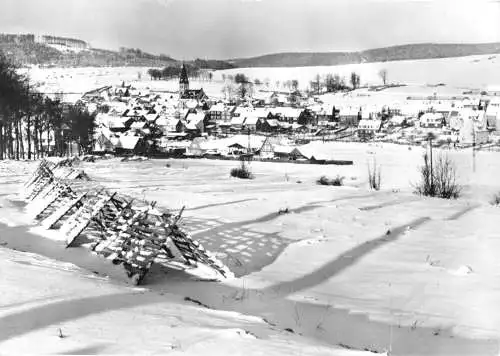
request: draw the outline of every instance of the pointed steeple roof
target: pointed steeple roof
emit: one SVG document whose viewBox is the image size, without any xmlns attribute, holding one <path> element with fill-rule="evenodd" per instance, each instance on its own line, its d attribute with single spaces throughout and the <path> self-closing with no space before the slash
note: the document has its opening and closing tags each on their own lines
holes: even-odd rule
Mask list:
<svg viewBox="0 0 500 356">
<path fill-rule="evenodd" d="M 179 83 L 182 84 L 189 84 L 189 81 L 186 67 L 183 62 L 181 70 Z"/>
</svg>

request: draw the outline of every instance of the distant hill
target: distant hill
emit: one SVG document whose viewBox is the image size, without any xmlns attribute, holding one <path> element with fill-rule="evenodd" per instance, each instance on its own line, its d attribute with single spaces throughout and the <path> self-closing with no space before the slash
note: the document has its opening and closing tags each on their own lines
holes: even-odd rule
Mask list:
<svg viewBox="0 0 500 356">
<path fill-rule="evenodd" d="M 165 55 L 155 55 L 144 52 L 138 49 L 121 48 L 120 51 L 112 51 L 108 50 L 91 48 L 89 44 L 83 41 L 75 39 L 51 36 L 35 36 L 31 34 L 21 35 L 0 34 L 0 51 L 8 58 L 17 64 L 23 66 L 33 64 L 44 66 L 71 67 L 100 66 L 155 66 L 159 67 L 169 65 L 177 61 Z"/>
<path fill-rule="evenodd" d="M 32 34 L 0 34 L 0 51 L 8 58 L 19 66 L 36 65 L 51 67 L 100 67 L 104 66 L 119 67 L 127 66 L 150 67 L 155 67 L 159 68 L 174 65 L 179 65 L 180 62 L 164 54 L 156 55 L 145 52 L 139 49 L 121 47 L 119 51 L 91 48 L 90 44 L 78 39 L 52 36 L 36 36 Z M 218 60 L 198 60 L 187 62 L 195 64 L 198 68 L 207 69 L 227 69 L 234 68 L 234 65 Z"/>
<path fill-rule="evenodd" d="M 378 62 L 408 60 L 431 59 L 440 58 L 459 57 L 472 55 L 495 54 L 500 53 L 500 43 L 466 44 L 447 44 L 424 43 L 420 44 L 412 44 L 373 49 L 357 52 L 337 52 L 309 53 L 305 52 L 291 53 L 281 53 L 265 55 L 256 57 L 228 60 L 228 62 L 238 67 L 289 67 L 312 66 L 326 66 L 352 64 L 371 62 Z"/>
<path fill-rule="evenodd" d="M 179 61 L 163 54 L 157 55 L 148 53 L 138 49 L 121 47 L 119 51 L 92 48 L 87 42 L 77 39 L 53 36 L 36 36 L 32 34 L 0 34 L 0 51 L 18 65 L 23 66 L 35 64 L 43 66 L 66 67 L 96 67 L 109 66 L 116 67 L 131 66 L 160 68 L 175 65 L 181 65 Z M 226 60 L 206 60 L 198 59 L 186 62 L 202 69 L 210 69 L 219 70 L 235 68 L 256 67 L 282 67 L 325 66 L 374 62 L 460 57 L 471 55 L 494 54 L 500 53 L 500 43 L 466 44 L 448 44 L 422 43 L 373 49 L 357 52 L 316 52 L 278 53 L 249 58 Z"/>
</svg>

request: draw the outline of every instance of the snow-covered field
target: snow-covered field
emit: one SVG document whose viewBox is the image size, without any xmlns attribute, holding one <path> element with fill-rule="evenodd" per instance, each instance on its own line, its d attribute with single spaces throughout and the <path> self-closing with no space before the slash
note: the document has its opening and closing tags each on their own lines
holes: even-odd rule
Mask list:
<svg viewBox="0 0 500 356">
<path fill-rule="evenodd" d="M 154 293 L 140 288 L 133 288 L 114 284 L 89 272 L 78 269 L 75 265 L 61 263 L 41 256 L 0 248 L 0 355 L 29 354 L 35 355 L 50 354 L 90 355 L 103 354 L 236 355 L 325 355 L 352 356 L 367 354 L 328 346 L 285 331 L 277 330 L 260 318 L 232 312 L 218 311 L 199 306 L 179 295 Z"/>
<path fill-rule="evenodd" d="M 166 161 L 120 162 L 117 158 L 82 165 L 91 178 L 112 189 L 149 200 L 171 209 L 186 207 L 183 224 L 209 250 L 215 253 L 240 277 L 220 283 L 195 281 L 182 271 L 155 269 L 145 281 L 149 291 L 133 297 L 105 298 L 110 293 L 137 293 L 124 285 L 112 264 L 91 255 L 83 248 L 65 249 L 61 243 L 25 232 L 31 228 L 13 194 L 35 164 L 7 162 L 1 163 L 0 219 L 12 227 L 1 227 L 0 244 L 43 255 L 110 277 L 110 281 L 88 277 L 89 273 L 79 270 L 59 272 L 45 282 L 33 272 L 22 272 L 22 268 L 36 268 L 25 263 L 18 267 L 11 252 L 1 252 L 11 257 L 1 258 L 0 272 L 15 270 L 7 282 L 9 299 L 1 300 L 3 306 L 26 298 L 35 304 L 23 304 L 23 316 L 0 346 L 0 350 L 30 350 L 26 341 L 33 340 L 38 344 L 47 338 L 47 351 L 106 346 L 103 352 L 139 351 L 144 339 L 151 337 L 152 351 L 171 345 L 197 345 L 190 351 L 209 350 L 222 338 L 231 337 L 230 345 L 218 354 L 244 350 L 243 354 L 253 354 L 254 343 L 271 348 L 254 352 L 271 353 L 291 338 L 305 348 L 312 343 L 311 339 L 296 338 L 299 334 L 324 342 L 378 350 L 391 349 L 396 354 L 497 355 L 499 350 L 500 322 L 500 265 L 497 252 L 500 248 L 497 221 L 500 210 L 488 204 L 493 194 L 500 191 L 498 153 L 478 151 L 474 173 L 470 151 L 453 151 L 448 154 L 456 162 L 460 181 L 464 186 L 463 197 L 455 201 L 424 198 L 412 194 L 423 149 L 383 144 L 314 143 L 309 149 L 337 159 L 353 159 L 354 166 L 324 166 L 255 162 L 251 164 L 255 180 L 244 181 L 229 177 L 229 172 L 238 162 L 201 160 L 174 160 Z M 179 297 L 155 295 L 166 292 L 195 299 L 213 308 L 264 318 L 271 324 L 259 324 L 256 319 L 221 313 L 226 317 L 189 306 L 187 313 L 179 310 Z M 374 192 L 367 188 L 367 164 L 375 158 L 382 170 L 382 191 Z M 333 177 L 338 174 L 345 177 L 345 187 L 318 186 L 314 181 L 322 175 Z M 69 305 L 76 295 L 105 301 L 82 306 L 83 315 Z M 151 325 L 151 329 L 122 331 L 108 321 L 117 320 L 117 325 Z M 248 341 L 235 330 L 248 330 L 259 338 Z M 54 302 L 54 295 L 65 300 L 59 317 Z M 71 336 L 58 340 L 56 331 L 59 326 Z M 0 335 L 9 327 L 0 316 Z M 29 312 L 34 319 L 40 309 L 43 317 L 30 324 Z M 314 354 L 316 349 L 304 349 L 300 354 Z M 14 315 L 19 311 L 7 306 L 7 314 Z M 295 333 L 280 333 L 288 327 Z M 114 342 L 118 337 L 124 344 L 118 345 Z M 287 207 L 288 214 L 277 213 Z M 19 320 L 12 316 L 8 323 Z M 292 352 L 284 347 L 280 352 Z"/>
<path fill-rule="evenodd" d="M 223 75 L 234 75 L 238 73 L 244 73 L 253 80 L 258 78 L 263 82 L 268 78 L 270 86 L 260 89 L 283 89 L 282 84 L 286 81 L 297 79 L 302 90 L 306 89 L 311 81 L 316 75 L 337 74 L 344 76 L 348 79 L 351 72 L 356 70 L 361 76 L 363 85 L 381 85 L 378 73 L 381 68 L 387 68 L 389 83 L 403 83 L 411 86 L 407 88 L 399 88 L 394 91 L 408 95 L 429 95 L 436 92 L 446 94 L 461 94 L 465 88 L 485 89 L 489 86 L 500 85 L 500 60 L 498 55 L 485 55 L 454 58 L 410 61 L 402 61 L 335 66 L 317 67 L 269 68 L 241 68 L 214 72 L 214 81 L 192 81 L 191 87 L 196 88 L 203 87 L 206 93 L 212 97 L 222 97 Z M 147 73 L 148 68 L 132 67 L 119 67 L 117 68 L 52 68 L 48 69 L 32 68 L 27 72 L 32 81 L 39 84 L 39 90 L 50 93 L 58 92 L 75 93 L 65 95 L 65 100 L 76 101 L 82 93 L 100 87 L 108 85 L 118 85 L 124 82 L 140 88 L 148 88 L 153 90 L 178 91 L 178 84 L 177 80 L 165 81 L 151 81 Z M 426 87 L 444 82 L 447 87 Z"/>
<path fill-rule="evenodd" d="M 277 81 L 282 82 L 295 79 L 303 86 L 308 86 L 310 81 L 318 74 L 322 76 L 328 74 L 338 74 L 345 77 L 348 83 L 351 72 L 356 71 L 361 77 L 362 84 L 377 85 L 383 84 L 378 74 L 381 69 L 387 69 L 389 83 L 402 83 L 415 85 L 444 83 L 451 87 L 485 88 L 490 85 L 500 85 L 500 55 L 482 55 L 453 58 L 421 60 L 415 60 L 371 63 L 333 66 L 305 67 L 275 68 L 240 68 L 216 72 L 215 79 L 219 79 L 222 74 L 228 75 L 242 73 L 253 79 L 257 78 L 263 81 L 268 78 L 272 85 Z"/>
</svg>

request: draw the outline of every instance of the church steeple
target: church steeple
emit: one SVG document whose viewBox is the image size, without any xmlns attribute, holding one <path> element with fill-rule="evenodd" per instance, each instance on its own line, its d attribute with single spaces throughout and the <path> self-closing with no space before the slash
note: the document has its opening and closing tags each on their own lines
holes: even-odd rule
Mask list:
<svg viewBox="0 0 500 356">
<path fill-rule="evenodd" d="M 186 67 L 183 62 L 183 64 L 182 65 L 179 82 L 179 93 L 180 95 L 184 94 L 188 89 L 189 91 L 189 81 Z"/>
</svg>

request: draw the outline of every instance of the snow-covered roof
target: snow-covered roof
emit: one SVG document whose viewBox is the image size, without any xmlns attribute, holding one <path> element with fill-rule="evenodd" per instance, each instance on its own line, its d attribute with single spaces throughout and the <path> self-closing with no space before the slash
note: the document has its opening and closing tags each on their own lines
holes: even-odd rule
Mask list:
<svg viewBox="0 0 500 356">
<path fill-rule="evenodd" d="M 127 112 L 126 116 L 138 116 L 138 117 L 142 116 L 146 116 L 148 114 L 148 110 L 140 109 L 141 110 L 135 109 L 131 109 L 131 110 Z"/>
<path fill-rule="evenodd" d="M 147 114 L 145 117 L 147 121 L 152 122 L 153 122 L 160 116 L 157 114 Z"/>
<path fill-rule="evenodd" d="M 339 114 L 341 116 L 357 116 L 359 112 L 359 108 L 355 107 L 342 107 L 341 109 L 340 107 Z"/>
<path fill-rule="evenodd" d="M 434 122 L 441 121 L 443 118 L 443 114 L 439 113 L 424 113 L 420 118 L 420 122 Z"/>
<path fill-rule="evenodd" d="M 380 128 L 381 124 L 381 120 L 360 120 L 358 124 L 358 128 L 361 129 L 377 130 Z"/>
<path fill-rule="evenodd" d="M 292 146 L 277 145 L 273 145 L 273 151 L 277 153 L 291 154 L 290 153 L 296 148 Z"/>
<path fill-rule="evenodd" d="M 137 122 L 133 122 L 130 126 L 130 128 L 135 129 L 142 129 L 146 126 L 146 122 L 142 121 L 135 121 Z"/>
<path fill-rule="evenodd" d="M 236 116 L 231 119 L 231 125 L 243 125 L 244 122 L 246 118 L 245 117 L 237 116 Z"/>
<path fill-rule="evenodd" d="M 161 126 L 173 126 L 177 125 L 180 120 L 172 117 L 167 117 L 164 116 L 160 117 L 155 121 L 156 125 Z"/>
<path fill-rule="evenodd" d="M 264 118 L 268 116 L 270 112 L 271 111 L 267 108 L 254 108 L 251 113 L 251 115 L 255 116 L 259 118 Z"/>
<path fill-rule="evenodd" d="M 196 130 L 199 128 L 195 125 L 197 124 L 193 121 L 186 123 L 186 129 L 191 130 Z"/>
<path fill-rule="evenodd" d="M 249 116 L 245 118 L 244 123 L 246 125 L 256 125 L 259 119 L 259 117 L 255 116 Z"/>
<path fill-rule="evenodd" d="M 477 119 L 475 120 L 482 118 L 485 114 L 486 113 L 482 110 L 476 110 L 465 108 L 459 111 L 460 116 L 465 119 L 467 118 L 472 119 Z"/>
<path fill-rule="evenodd" d="M 234 111 L 234 115 L 238 115 L 242 116 L 248 114 L 251 110 L 251 109 L 247 107 L 237 106 Z"/>
<path fill-rule="evenodd" d="M 106 125 L 110 128 L 125 128 L 125 122 L 129 119 L 125 117 L 110 117 L 110 121 L 109 119 L 107 123 L 104 124 Z"/>
<path fill-rule="evenodd" d="M 225 110 L 225 105 L 222 103 L 218 103 L 214 105 L 209 109 L 209 112 L 224 112 Z"/>
<path fill-rule="evenodd" d="M 270 125 L 268 126 L 275 127 L 279 126 L 279 124 L 278 120 L 274 119 L 269 119 L 268 118 L 267 123 Z"/>
<path fill-rule="evenodd" d="M 199 113 L 191 113 L 186 117 L 186 121 L 189 123 L 193 123 L 196 124 L 204 120 L 205 116 L 206 115 L 202 112 L 197 112 Z"/>
<path fill-rule="evenodd" d="M 288 107 L 276 107 L 278 108 L 273 108 L 267 109 L 274 115 L 279 115 L 283 117 L 292 118 L 298 118 L 303 110 L 301 109 L 294 108 Z"/>
<path fill-rule="evenodd" d="M 405 120 L 405 116 L 394 115 L 390 120 L 393 124 L 402 125 Z"/>
<path fill-rule="evenodd" d="M 122 135 L 119 137 L 119 141 L 117 145 L 117 146 L 122 148 L 125 149 L 134 149 L 137 145 L 138 141 L 139 143 L 140 137 L 138 136 L 126 135 Z"/>
</svg>

